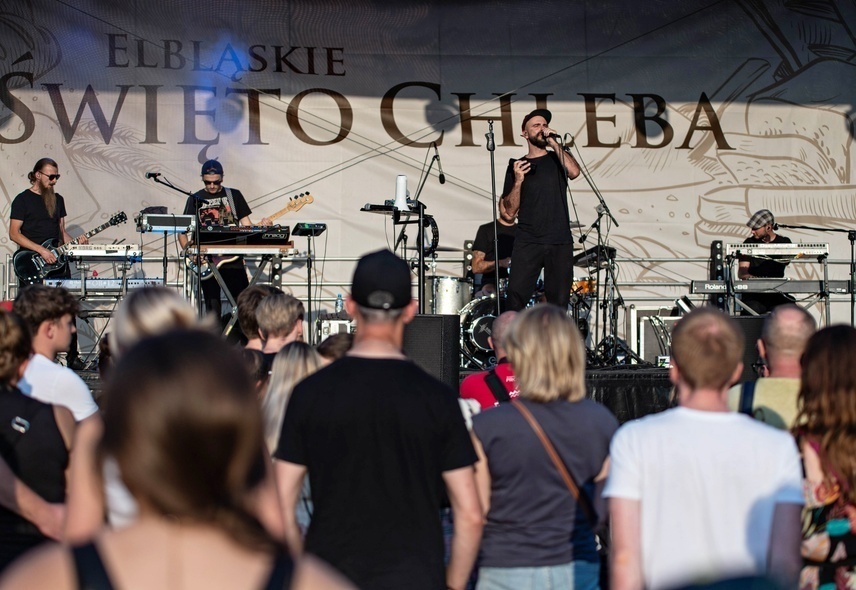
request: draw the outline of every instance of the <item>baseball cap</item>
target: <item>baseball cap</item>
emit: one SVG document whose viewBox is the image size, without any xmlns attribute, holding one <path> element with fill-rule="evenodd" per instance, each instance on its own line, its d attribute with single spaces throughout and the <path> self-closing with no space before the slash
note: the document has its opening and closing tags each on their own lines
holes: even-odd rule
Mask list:
<svg viewBox="0 0 856 590">
<path fill-rule="evenodd" d="M 755 230 L 759 229 L 769 224 L 774 224 L 775 222 L 773 213 L 767 209 L 762 209 L 753 214 L 752 216 L 746 224 L 750 229 Z"/>
<path fill-rule="evenodd" d="M 359 261 L 353 276 L 351 294 L 352 299 L 360 306 L 373 309 L 399 309 L 408 305 L 411 301 L 411 272 L 408 264 L 389 250 L 380 250 L 363 256 Z"/>
<path fill-rule="evenodd" d="M 544 118 L 548 124 L 550 123 L 552 116 L 551 112 L 546 109 L 535 109 L 524 117 L 521 129 L 524 130 L 529 120 L 536 116 L 540 116 Z"/>
<path fill-rule="evenodd" d="M 222 165 L 219 161 L 211 159 L 205 162 L 202 167 L 201 175 L 215 174 L 223 176 L 223 169 Z"/>
</svg>

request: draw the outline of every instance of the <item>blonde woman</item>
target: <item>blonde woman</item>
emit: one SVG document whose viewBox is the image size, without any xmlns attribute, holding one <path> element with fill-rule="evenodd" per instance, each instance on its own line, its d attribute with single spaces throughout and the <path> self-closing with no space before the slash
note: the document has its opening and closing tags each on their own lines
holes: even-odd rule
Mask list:
<svg viewBox="0 0 856 590">
<path fill-rule="evenodd" d="M 479 590 L 511 590 L 521 588 L 597 588 L 599 583 L 599 560 L 592 528 L 533 429 L 515 404 L 521 404 L 540 425 L 580 489 L 597 506 L 600 502 L 600 492 L 607 474 L 609 444 L 619 422 L 604 406 L 585 398 L 585 354 L 582 341 L 574 322 L 558 307 L 542 303 L 521 313 L 513 320 L 504 343 L 520 391 L 518 400 L 484 411 L 473 418 L 473 441 L 480 459 L 476 467 L 477 484 L 486 520 L 480 551 Z"/>
<path fill-rule="evenodd" d="M 108 457 L 102 465 L 96 460 L 95 449 L 102 434 L 103 424 L 100 418 L 86 421 L 79 426 L 75 440 L 75 452 L 72 456 L 68 492 L 68 515 L 65 528 L 65 538 L 73 542 L 91 539 L 106 523 L 114 527 L 127 526 L 137 515 L 137 506 L 123 484 L 115 462 Z M 201 325 L 194 308 L 174 290 L 159 285 L 131 291 L 115 311 L 108 337 L 111 364 L 116 362 L 130 349 L 142 339 L 180 328 L 189 328 Z"/>
<path fill-rule="evenodd" d="M 269 455 L 275 451 L 280 436 L 285 409 L 293 389 L 298 383 L 324 366 L 323 358 L 314 348 L 302 341 L 297 341 L 286 345 L 276 355 L 273 363 L 267 391 L 262 403 L 262 410 L 264 421 L 264 436 Z M 312 511 L 311 495 L 308 478 L 304 478 L 300 500 L 297 507 L 296 516 L 299 527 L 305 533 L 310 523 Z"/>
</svg>

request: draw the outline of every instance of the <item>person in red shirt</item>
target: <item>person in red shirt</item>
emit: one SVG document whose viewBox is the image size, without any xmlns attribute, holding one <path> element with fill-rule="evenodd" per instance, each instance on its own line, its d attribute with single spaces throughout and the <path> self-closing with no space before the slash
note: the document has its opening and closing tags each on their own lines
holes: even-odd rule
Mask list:
<svg viewBox="0 0 856 590">
<path fill-rule="evenodd" d="M 480 405 L 482 410 L 494 407 L 503 401 L 508 401 L 518 395 L 514 374 L 511 366 L 508 362 L 506 352 L 504 348 L 504 338 L 511 323 L 518 313 L 514 311 L 508 311 L 503 313 L 494 320 L 488 341 L 496 354 L 497 364 L 493 369 L 473 374 L 463 380 L 460 387 L 460 397 L 464 399 L 475 399 Z M 498 377 L 498 383 L 506 390 L 504 395 L 501 388 L 496 386 Z M 491 388 L 490 381 L 493 381 L 496 392 Z"/>
</svg>

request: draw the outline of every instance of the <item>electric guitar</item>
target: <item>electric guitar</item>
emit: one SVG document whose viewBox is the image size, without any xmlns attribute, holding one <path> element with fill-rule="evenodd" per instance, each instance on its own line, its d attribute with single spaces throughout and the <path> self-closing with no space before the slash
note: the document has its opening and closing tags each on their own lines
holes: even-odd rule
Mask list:
<svg viewBox="0 0 856 590">
<path fill-rule="evenodd" d="M 239 255 L 229 256 L 205 256 L 197 263 L 199 256 L 195 254 L 188 254 L 185 259 L 186 265 L 189 271 L 199 276 L 200 280 L 207 280 L 213 277 L 212 265 L 218 269 L 223 265 L 237 260 L 241 257 Z M 314 197 L 308 192 L 289 198 L 288 204 L 284 208 L 267 217 L 273 221 L 288 213 L 297 212 L 305 206 L 314 202 Z"/>
<path fill-rule="evenodd" d="M 31 282 L 40 281 L 47 277 L 59 274 L 63 274 L 68 264 L 67 255 L 70 246 L 78 244 L 81 238 L 89 238 L 111 227 L 127 221 L 126 213 L 120 211 L 115 214 L 106 222 L 61 246 L 58 239 L 45 240 L 42 246 L 49 250 L 57 259 L 54 263 L 47 263 L 41 255 L 31 250 L 18 250 L 13 257 L 13 265 L 15 273 L 22 281 Z"/>
</svg>

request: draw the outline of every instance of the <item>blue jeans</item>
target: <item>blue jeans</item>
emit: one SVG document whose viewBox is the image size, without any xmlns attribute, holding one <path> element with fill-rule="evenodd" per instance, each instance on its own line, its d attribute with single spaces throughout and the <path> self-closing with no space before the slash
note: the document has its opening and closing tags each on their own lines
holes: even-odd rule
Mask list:
<svg viewBox="0 0 856 590">
<path fill-rule="evenodd" d="M 553 566 L 500 568 L 502 567 L 480 567 L 476 590 L 598 590 L 600 563 L 581 561 Z"/>
</svg>

